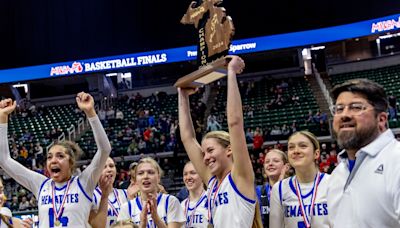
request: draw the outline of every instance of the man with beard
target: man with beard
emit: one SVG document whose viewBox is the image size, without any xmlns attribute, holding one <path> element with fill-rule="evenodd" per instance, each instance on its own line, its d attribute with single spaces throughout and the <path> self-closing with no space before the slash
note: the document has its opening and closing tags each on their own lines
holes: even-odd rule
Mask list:
<svg viewBox="0 0 400 228">
<path fill-rule="evenodd" d="M 400 144 L 395 138 L 391 130 L 387 128 L 388 115 L 386 112 L 388 108 L 387 96 L 382 86 L 372 81 L 365 79 L 353 79 L 333 87 L 332 94 L 336 104 L 332 107 L 333 121 L 333 128 L 338 144 L 344 150 L 339 153 L 340 162 L 331 175 L 328 191 L 328 208 L 331 227 L 338 228 L 377 227 L 381 228 L 400 227 Z"/>
</svg>

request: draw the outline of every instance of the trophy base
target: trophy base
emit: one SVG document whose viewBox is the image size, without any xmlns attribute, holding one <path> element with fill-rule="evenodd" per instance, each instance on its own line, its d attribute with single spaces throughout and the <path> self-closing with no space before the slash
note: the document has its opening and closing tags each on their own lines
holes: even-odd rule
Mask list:
<svg viewBox="0 0 400 228">
<path fill-rule="evenodd" d="M 228 55 L 224 57 L 216 60 L 208 64 L 189 74 L 178 79 L 174 85 L 174 87 L 190 88 L 194 88 L 202 86 L 208 84 L 224 77 L 227 75 L 227 64 L 230 59 Z"/>
</svg>

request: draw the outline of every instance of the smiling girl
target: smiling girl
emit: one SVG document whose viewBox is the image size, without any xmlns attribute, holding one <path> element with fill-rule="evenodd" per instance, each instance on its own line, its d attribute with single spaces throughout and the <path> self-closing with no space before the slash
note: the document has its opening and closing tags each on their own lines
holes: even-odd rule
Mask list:
<svg viewBox="0 0 400 228">
<path fill-rule="evenodd" d="M 290 165 L 295 169 L 295 176 L 287 178 L 274 185 L 271 196 L 270 228 L 307 228 L 314 227 L 323 228 L 328 227 L 327 190 L 329 175 L 324 173 L 320 173 L 317 164 L 320 153 L 319 143 L 316 137 L 311 133 L 307 131 L 300 131 L 291 135 L 288 140 L 288 157 Z"/>
<path fill-rule="evenodd" d="M 148 158 L 143 158 L 139 161 L 135 171 L 136 182 L 139 188 L 141 195 L 129 201 L 121 206 L 121 209 L 117 220 L 122 221 L 130 219 L 141 228 L 149 227 L 168 228 L 180 228 L 185 221 L 184 215 L 178 199 L 174 196 L 161 193 L 159 187 L 160 179 L 163 173 L 158 163 L 154 159 L 147 157 Z"/>
<path fill-rule="evenodd" d="M 192 163 L 190 161 L 184 166 L 183 173 L 183 179 L 185 186 L 189 192 L 189 196 L 181 202 L 181 205 L 184 210 L 186 221 L 185 227 L 189 228 L 190 227 L 204 228 L 208 227 L 207 205 L 207 198 L 202 180 L 195 169 Z"/>
<path fill-rule="evenodd" d="M 271 195 L 272 187 L 278 182 L 284 178 L 286 173 L 289 169 L 288 160 L 286 153 L 280 150 L 276 149 L 271 150 L 267 151 L 264 161 L 263 168 L 264 173 L 267 180 L 265 184 L 257 186 L 256 189 L 257 196 L 260 203 L 261 209 L 261 214 L 264 227 L 269 227 L 269 218 Z"/>
<path fill-rule="evenodd" d="M 194 93 L 194 90 L 189 88 L 178 88 L 179 98 L 179 118 L 181 138 L 189 157 L 202 180 L 207 185 L 208 215 L 210 224 L 215 227 L 241 227 L 246 228 L 250 227 L 254 224 L 261 227 L 261 219 L 256 213 L 256 199 L 255 188 L 249 186 L 254 186 L 254 174 L 245 138 L 243 126 L 243 111 L 236 75 L 242 73 L 245 63 L 239 56 L 233 56 L 228 65 L 228 70 L 227 81 L 228 85 L 227 92 L 227 120 L 229 133 L 224 131 L 211 131 L 204 136 L 201 144 L 197 141 L 190 112 L 189 99 L 189 95 Z"/>
<path fill-rule="evenodd" d="M 0 167 L 11 177 L 23 186 L 32 192 L 38 201 L 39 219 L 39 227 L 89 227 L 88 220 L 92 202 L 92 195 L 110 152 L 111 148 L 108 138 L 98 118 L 94 108 L 94 101 L 92 96 L 86 93 L 82 92 L 77 94 L 76 101 L 79 108 L 84 111 L 92 128 L 98 150 L 93 158 L 91 163 L 80 175 L 76 176 L 72 175 L 75 169 L 75 164 L 81 152 L 80 148 L 73 142 L 67 141 L 55 143 L 50 149 L 47 154 L 46 167 L 49 173 L 50 179 L 21 165 L 10 157 L 7 135 L 7 130 L 8 116 L 16 109 L 16 102 L 9 99 L 0 100 Z"/>
</svg>

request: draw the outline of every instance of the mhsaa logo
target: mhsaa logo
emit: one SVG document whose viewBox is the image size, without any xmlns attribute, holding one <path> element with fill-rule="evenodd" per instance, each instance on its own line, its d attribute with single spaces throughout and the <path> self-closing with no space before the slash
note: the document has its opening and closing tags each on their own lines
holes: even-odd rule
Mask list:
<svg viewBox="0 0 400 228">
<path fill-rule="evenodd" d="M 79 62 L 73 62 L 72 66 L 68 66 L 68 65 L 52 67 L 51 69 L 50 76 L 54 76 L 54 75 L 58 76 L 61 75 L 65 75 L 77 73 L 81 73 L 83 71 L 83 67 L 81 63 Z"/>
<path fill-rule="evenodd" d="M 388 31 L 395 29 L 399 29 L 400 27 L 400 16 L 397 20 L 395 19 L 388 20 L 384 21 L 376 22 L 378 23 L 373 23 L 371 29 L 371 33 L 379 32 Z"/>
</svg>

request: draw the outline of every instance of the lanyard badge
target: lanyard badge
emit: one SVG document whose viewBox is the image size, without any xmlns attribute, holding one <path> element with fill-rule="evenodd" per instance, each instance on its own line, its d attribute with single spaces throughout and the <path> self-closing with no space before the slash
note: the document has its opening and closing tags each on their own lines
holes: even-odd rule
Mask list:
<svg viewBox="0 0 400 228">
<path fill-rule="evenodd" d="M 306 228 L 310 228 L 311 226 L 311 215 L 314 214 L 314 210 L 315 202 L 317 194 L 318 187 L 321 177 L 320 173 L 318 171 L 317 174 L 314 180 L 312 191 L 311 205 L 310 205 L 308 213 L 307 214 L 305 203 L 304 205 L 303 197 L 301 193 L 301 189 L 300 184 L 297 180 L 297 178 L 294 179 L 296 191 L 296 195 L 298 199 L 300 208 L 301 209 L 301 213 L 305 227 Z"/>
<path fill-rule="evenodd" d="M 52 200 L 53 212 L 55 217 L 55 221 L 54 225 L 59 228 L 61 224 L 60 219 L 64 210 L 64 206 L 70 186 L 72 179 L 72 178 L 67 182 L 67 186 L 65 191 L 64 192 L 61 205 L 57 211 L 57 209 L 55 201 L 55 184 L 53 180 L 52 185 Z"/>
</svg>

